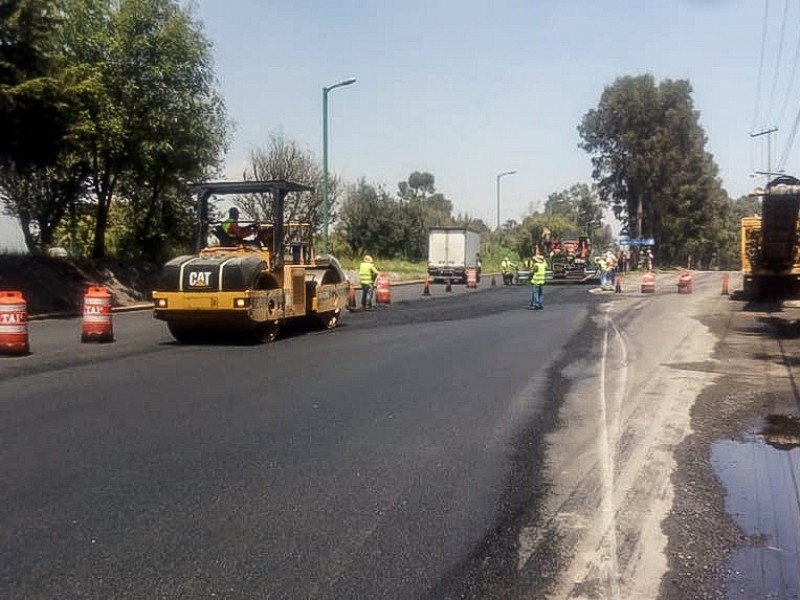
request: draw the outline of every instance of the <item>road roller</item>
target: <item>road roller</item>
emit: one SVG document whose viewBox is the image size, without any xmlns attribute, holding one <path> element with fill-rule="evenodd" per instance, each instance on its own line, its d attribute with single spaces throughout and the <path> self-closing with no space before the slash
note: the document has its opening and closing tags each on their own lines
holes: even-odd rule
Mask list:
<svg viewBox="0 0 800 600">
<path fill-rule="evenodd" d="M 220 338 L 251 341 L 258 343 L 275 341 L 286 322 L 300 320 L 327 329 L 336 328 L 348 298 L 349 284 L 338 260 L 330 255 L 316 256 L 313 247 L 313 227 L 307 222 L 283 222 L 284 208 L 288 194 L 314 191 L 311 187 L 288 181 L 268 181 L 214 182 L 189 185 L 190 192 L 196 195 L 198 220 L 196 254 L 177 256 L 165 264 L 152 295 L 154 303 L 154 317 L 165 322 L 171 334 L 178 342 L 187 343 Z M 237 223 L 237 231 L 248 231 L 245 238 L 232 236 L 225 222 L 210 221 L 208 205 L 211 196 L 258 194 L 271 199 L 272 221 Z"/>
</svg>

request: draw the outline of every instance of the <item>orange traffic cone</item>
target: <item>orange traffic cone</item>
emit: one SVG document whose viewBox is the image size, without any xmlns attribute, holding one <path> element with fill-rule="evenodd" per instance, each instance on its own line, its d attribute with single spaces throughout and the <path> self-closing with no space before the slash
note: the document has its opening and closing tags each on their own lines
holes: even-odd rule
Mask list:
<svg viewBox="0 0 800 600">
<path fill-rule="evenodd" d="M 422 295 L 425 296 L 431 296 L 430 287 L 430 283 L 429 278 L 426 278 L 424 282 L 423 291 Z"/>
<path fill-rule="evenodd" d="M 347 309 L 351 311 L 356 310 L 356 297 L 355 286 L 351 283 L 350 285 Z"/>
<path fill-rule="evenodd" d="M 23 355 L 29 353 L 28 329 L 27 320 L 27 305 L 22 293 L 18 291 L 0 291 L 0 355 Z"/>
<path fill-rule="evenodd" d="M 729 293 L 729 275 L 728 271 L 723 273 L 722 284 L 722 295 L 728 295 Z"/>
<path fill-rule="evenodd" d="M 82 331 L 81 342 L 95 342 L 106 343 L 114 341 L 113 327 L 111 305 L 111 295 L 104 286 L 90 286 L 84 298 Z"/>
<path fill-rule="evenodd" d="M 621 275 L 617 274 L 615 278 L 615 293 L 622 293 Z"/>
</svg>

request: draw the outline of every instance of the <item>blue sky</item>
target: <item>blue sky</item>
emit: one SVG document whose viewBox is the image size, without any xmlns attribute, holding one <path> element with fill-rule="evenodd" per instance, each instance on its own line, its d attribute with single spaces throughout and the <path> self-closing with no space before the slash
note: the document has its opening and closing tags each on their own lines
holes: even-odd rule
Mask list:
<svg viewBox="0 0 800 600">
<path fill-rule="evenodd" d="M 226 164 L 227 177 L 240 178 L 249 152 L 267 141 L 270 132 L 281 132 L 321 157 L 322 119 L 320 88 L 354 76 L 358 82 L 330 93 L 330 169 L 351 181 L 361 177 L 395 192 L 397 183 L 415 169 L 435 174 L 437 188 L 453 201 L 456 212 L 466 212 L 494 226 L 496 221 L 495 174 L 514 169 L 518 174 L 502 179 L 501 220 L 520 218 L 550 193 L 591 179 L 590 156 L 578 148 L 577 126 L 584 114 L 597 105 L 603 90 L 619 76 L 652 73 L 658 80 L 688 78 L 694 89 L 694 100 L 726 188 L 733 198 L 750 191 L 758 181 L 750 173 L 767 168 L 766 136 L 754 141 L 749 132 L 777 124 L 780 129 L 772 138 L 772 168 L 784 150 L 800 105 L 800 86 L 789 80 L 800 35 L 800 6 L 786 0 L 549 0 L 498 0 L 491 2 L 436 0 L 395 2 L 338 0 L 199 0 L 194 8 L 214 46 L 216 71 L 235 129 Z M 800 139 L 786 162 L 787 172 L 799 172 Z M 769 8 L 764 59 L 760 62 L 765 5 Z"/>
</svg>

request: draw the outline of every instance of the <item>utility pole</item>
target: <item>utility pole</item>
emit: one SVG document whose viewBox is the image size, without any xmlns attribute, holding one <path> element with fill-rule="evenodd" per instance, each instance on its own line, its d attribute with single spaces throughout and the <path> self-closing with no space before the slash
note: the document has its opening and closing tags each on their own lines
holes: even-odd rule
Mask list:
<svg viewBox="0 0 800 600">
<path fill-rule="evenodd" d="M 753 138 L 759 137 L 764 135 L 771 136 L 771 134 L 778 131 L 778 127 L 774 127 L 767 129 L 756 132 L 750 134 L 750 137 Z M 767 167 L 766 172 L 768 173 L 772 171 L 771 166 L 771 137 L 767 137 Z"/>
</svg>

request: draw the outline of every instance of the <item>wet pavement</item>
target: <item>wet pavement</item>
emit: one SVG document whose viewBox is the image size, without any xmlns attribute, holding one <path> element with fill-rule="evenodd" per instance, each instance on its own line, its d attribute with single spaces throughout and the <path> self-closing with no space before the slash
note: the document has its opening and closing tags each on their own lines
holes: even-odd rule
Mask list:
<svg viewBox="0 0 800 600">
<path fill-rule="evenodd" d="M 761 432 L 743 441 L 719 440 L 712 445 L 712 463 L 716 474 L 726 489 L 725 507 L 746 536 L 746 544 L 735 551 L 729 561 L 726 571 L 725 588 L 729 599 L 776 598 L 796 598 L 800 597 L 800 488 L 800 421 L 787 415 L 769 415 Z"/>
</svg>

